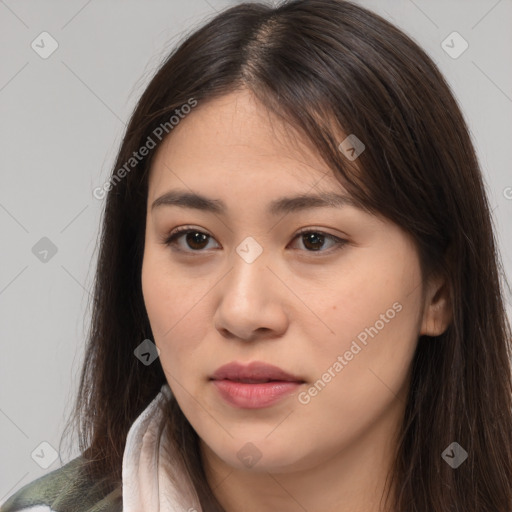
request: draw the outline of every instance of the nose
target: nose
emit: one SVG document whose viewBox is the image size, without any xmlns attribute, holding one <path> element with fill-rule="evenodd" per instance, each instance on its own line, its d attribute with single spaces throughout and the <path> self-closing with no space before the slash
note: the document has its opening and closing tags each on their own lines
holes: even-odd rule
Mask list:
<svg viewBox="0 0 512 512">
<path fill-rule="evenodd" d="M 216 288 L 219 295 L 218 304 L 214 317 L 215 328 L 225 337 L 247 341 L 254 341 L 260 339 L 268 339 L 282 336 L 287 329 L 289 320 L 285 304 L 286 289 L 274 272 L 270 270 L 267 259 L 262 255 L 249 264 L 235 252 L 233 256 L 233 267 Z"/>
</svg>

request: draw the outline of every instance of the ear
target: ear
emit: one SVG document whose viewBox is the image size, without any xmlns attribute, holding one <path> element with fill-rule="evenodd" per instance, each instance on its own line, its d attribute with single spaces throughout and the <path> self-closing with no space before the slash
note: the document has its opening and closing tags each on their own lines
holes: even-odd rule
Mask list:
<svg viewBox="0 0 512 512">
<path fill-rule="evenodd" d="M 451 300 L 448 285 L 446 280 L 439 277 L 433 277 L 427 283 L 427 287 L 425 293 L 422 323 L 419 335 L 438 336 L 445 332 L 451 323 L 453 316 Z"/>
</svg>

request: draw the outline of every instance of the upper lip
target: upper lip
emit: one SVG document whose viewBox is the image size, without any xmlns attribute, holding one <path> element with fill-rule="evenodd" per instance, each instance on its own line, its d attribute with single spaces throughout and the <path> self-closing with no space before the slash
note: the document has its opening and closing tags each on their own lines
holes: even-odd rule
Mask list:
<svg viewBox="0 0 512 512">
<path fill-rule="evenodd" d="M 288 373 L 280 368 L 276 366 L 262 362 L 255 361 L 245 365 L 237 362 L 231 362 L 220 367 L 215 371 L 211 377 L 212 380 L 220 380 L 225 379 L 235 381 L 245 380 L 268 381 L 282 381 L 305 382 L 301 378 Z"/>
</svg>

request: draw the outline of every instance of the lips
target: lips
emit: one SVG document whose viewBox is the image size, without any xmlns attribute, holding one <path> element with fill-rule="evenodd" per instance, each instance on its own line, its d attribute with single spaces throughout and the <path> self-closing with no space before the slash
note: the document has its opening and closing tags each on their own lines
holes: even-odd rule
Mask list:
<svg viewBox="0 0 512 512">
<path fill-rule="evenodd" d="M 244 409 L 260 409 L 269 407 L 291 397 L 305 381 L 301 378 L 284 371 L 280 368 L 266 363 L 258 362 L 253 362 L 247 365 L 232 362 L 217 369 L 210 379 L 211 383 L 225 402 L 233 407 Z"/>
<path fill-rule="evenodd" d="M 306 382 L 301 378 L 291 374 L 276 366 L 261 362 L 256 361 L 246 365 L 234 362 L 224 365 L 217 369 L 211 377 L 210 380 L 226 380 L 250 384 L 259 384 L 273 381 L 290 382 L 296 382 L 301 383 Z"/>
</svg>

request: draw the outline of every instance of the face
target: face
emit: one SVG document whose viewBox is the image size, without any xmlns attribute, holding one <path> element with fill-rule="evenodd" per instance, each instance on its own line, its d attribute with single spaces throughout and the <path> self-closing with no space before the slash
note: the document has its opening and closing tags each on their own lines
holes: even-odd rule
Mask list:
<svg viewBox="0 0 512 512">
<path fill-rule="evenodd" d="M 201 439 L 204 450 L 233 468 L 284 472 L 312 467 L 374 435 L 386 443 L 402 416 L 412 357 L 425 319 L 422 282 L 417 251 L 409 237 L 396 225 L 358 209 L 319 156 L 283 127 L 247 91 L 240 91 L 201 105 L 180 122 L 159 149 L 150 172 L 145 246 L 142 274 L 144 300 L 166 378 L 182 410 Z M 349 199 L 313 206 L 306 201 L 277 201 L 302 195 L 317 195 L 336 194 Z M 182 193 L 201 195 L 209 201 L 193 200 L 177 199 Z M 216 370 L 229 363 L 240 364 L 219 375 Z M 254 362 L 264 363 L 282 369 L 282 373 Z"/>
</svg>

